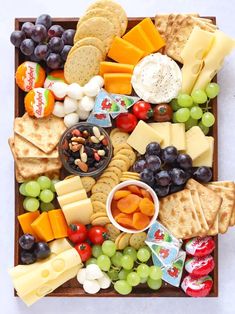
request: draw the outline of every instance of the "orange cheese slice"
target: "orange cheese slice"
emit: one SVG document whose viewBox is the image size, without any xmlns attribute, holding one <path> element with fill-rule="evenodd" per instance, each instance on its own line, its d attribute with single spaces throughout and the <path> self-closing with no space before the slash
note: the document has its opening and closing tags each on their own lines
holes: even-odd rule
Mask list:
<svg viewBox="0 0 235 314">
<path fill-rule="evenodd" d="M 132 75 L 129 73 L 106 73 L 108 74 L 104 74 L 104 82 L 105 90 L 110 93 L 131 95 L 132 90 L 131 79 Z"/>
<path fill-rule="evenodd" d="M 47 212 L 43 212 L 31 225 L 32 228 L 39 239 L 43 241 L 48 242 L 54 239 L 54 235 L 52 230 L 48 214 Z"/>
<path fill-rule="evenodd" d="M 132 73 L 134 68 L 134 65 L 128 64 L 117 63 L 113 62 L 103 61 L 100 64 L 100 75 L 103 76 L 105 72 L 106 73 Z"/>
<path fill-rule="evenodd" d="M 131 43 L 142 50 L 144 50 L 146 55 L 147 55 L 155 51 L 155 47 L 154 46 L 143 29 L 140 24 L 139 24 L 134 27 L 127 33 L 123 36 L 123 40 L 124 39 Z"/>
<path fill-rule="evenodd" d="M 165 42 L 158 31 L 150 18 L 145 18 L 137 25 L 141 27 L 151 42 L 154 47 L 154 51 L 158 51 L 160 49 L 164 46 L 165 46 Z"/>
<path fill-rule="evenodd" d="M 31 225 L 35 219 L 39 217 L 40 213 L 39 211 L 34 211 L 36 212 L 31 212 L 25 213 L 21 215 L 20 214 L 17 218 L 19 222 L 21 227 L 24 234 L 28 233 L 31 234 L 36 237 L 36 235 L 34 231 L 31 226 Z"/>
<path fill-rule="evenodd" d="M 124 63 L 129 64 L 136 65 L 139 61 L 145 54 L 145 51 L 142 50 L 125 40 L 121 38 L 116 36 L 113 41 L 110 49 L 108 53 L 108 57 L 120 63 Z"/>
</svg>

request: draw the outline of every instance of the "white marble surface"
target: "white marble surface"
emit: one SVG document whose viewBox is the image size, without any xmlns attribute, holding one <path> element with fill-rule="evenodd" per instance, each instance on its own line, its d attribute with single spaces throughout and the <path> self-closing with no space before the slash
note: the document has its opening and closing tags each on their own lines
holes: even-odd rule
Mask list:
<svg viewBox="0 0 235 314">
<path fill-rule="evenodd" d="M 235 313 L 235 248 L 234 244 L 235 238 L 235 228 L 219 238 L 219 297 L 214 299 L 192 299 L 188 298 L 178 299 L 171 298 L 167 299 L 146 298 L 138 299 L 125 299 L 119 298 L 115 299 L 67 298 L 45 298 L 31 308 L 27 308 L 18 298 L 14 298 L 12 286 L 6 270 L 13 265 L 14 229 L 13 161 L 7 143 L 7 139 L 12 133 L 14 98 L 14 50 L 9 41 L 9 36 L 14 27 L 14 17 L 28 17 L 37 16 L 43 13 L 48 13 L 55 17 L 71 17 L 81 15 L 90 1 L 78 0 L 61 1 L 55 0 L 44 1 L 36 0 L 8 0 L 2 2 L 0 13 L 0 28 L 1 32 L 0 39 L 1 50 L 0 67 L 0 125 L 1 129 L 0 144 L 1 157 L 0 168 L 1 177 L 0 182 L 0 234 L 0 314 L 32 313 L 36 314 L 43 313 L 84 313 L 88 314 L 105 312 L 128 314 L 145 312 L 149 314 L 158 312 L 165 313 L 189 313 L 193 314 L 202 313 L 224 314 Z M 228 34 L 235 37 L 235 26 L 234 22 L 235 10 L 235 0 L 176 0 L 172 1 L 160 0 L 119 0 L 130 16 L 152 16 L 156 13 L 181 12 L 198 12 L 202 15 L 216 15 L 219 27 Z M 234 121 L 235 117 L 235 53 L 225 60 L 224 66 L 219 75 L 219 82 L 221 86 L 221 94 L 219 98 L 219 179 L 235 179 L 235 165 L 234 161 L 235 151 L 235 125 Z"/>
</svg>

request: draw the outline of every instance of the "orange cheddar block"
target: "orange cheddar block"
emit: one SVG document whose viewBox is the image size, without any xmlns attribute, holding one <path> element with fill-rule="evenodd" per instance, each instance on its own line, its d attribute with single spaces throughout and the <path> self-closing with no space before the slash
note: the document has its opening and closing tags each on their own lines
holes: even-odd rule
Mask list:
<svg viewBox="0 0 235 314">
<path fill-rule="evenodd" d="M 110 93 L 131 95 L 132 90 L 131 79 L 132 75 L 129 73 L 106 73 L 108 74 L 104 74 L 104 82 L 105 90 Z"/>
<path fill-rule="evenodd" d="M 52 241 L 54 239 L 54 235 L 52 230 L 49 218 L 48 212 L 43 212 L 31 225 L 32 228 L 39 239 L 46 242 Z"/>
<path fill-rule="evenodd" d="M 63 238 L 68 236 L 67 229 L 68 231 L 68 226 L 66 221 L 62 210 L 60 209 L 56 209 L 54 210 L 50 210 L 48 213 L 51 226 L 54 236 L 55 239 Z"/>
<path fill-rule="evenodd" d="M 121 38 L 116 36 L 113 41 L 110 49 L 108 53 L 108 57 L 120 63 L 122 63 L 136 65 L 139 61 L 145 54 L 145 52 L 134 45 L 125 40 Z"/>
<path fill-rule="evenodd" d="M 165 42 L 158 31 L 150 18 L 145 18 L 138 24 L 143 30 L 151 42 L 154 47 L 154 51 L 158 51 L 160 49 L 164 46 L 165 46 Z"/>
<path fill-rule="evenodd" d="M 17 218 L 19 222 L 21 227 L 24 234 L 28 233 L 31 234 L 37 238 L 36 234 L 31 226 L 31 225 L 35 219 L 39 217 L 40 213 L 39 211 L 34 211 L 36 212 L 31 212 L 25 213 L 21 215 L 20 214 Z"/>
<path fill-rule="evenodd" d="M 133 73 L 134 67 L 134 65 L 128 64 L 117 63 L 113 62 L 103 61 L 100 64 L 100 75 L 102 76 L 106 73 Z"/>
<path fill-rule="evenodd" d="M 127 33 L 123 36 L 123 38 L 137 47 L 145 51 L 145 55 L 147 55 L 155 51 L 155 47 L 154 46 L 141 26 L 139 24 L 134 27 Z"/>
</svg>

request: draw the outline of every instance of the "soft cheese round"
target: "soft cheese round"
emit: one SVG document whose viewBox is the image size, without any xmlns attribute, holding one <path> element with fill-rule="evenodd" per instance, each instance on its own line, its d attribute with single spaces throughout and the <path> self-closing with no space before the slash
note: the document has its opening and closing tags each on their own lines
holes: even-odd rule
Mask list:
<svg viewBox="0 0 235 314">
<path fill-rule="evenodd" d="M 181 71 L 179 67 L 176 62 L 167 56 L 160 53 L 156 53 L 147 56 L 138 63 L 134 69 L 131 82 L 134 89 L 137 95 L 141 98 L 146 101 L 154 104 L 161 103 L 166 103 L 170 102 L 174 98 L 176 98 L 181 88 L 182 84 L 182 78 Z"/>
</svg>

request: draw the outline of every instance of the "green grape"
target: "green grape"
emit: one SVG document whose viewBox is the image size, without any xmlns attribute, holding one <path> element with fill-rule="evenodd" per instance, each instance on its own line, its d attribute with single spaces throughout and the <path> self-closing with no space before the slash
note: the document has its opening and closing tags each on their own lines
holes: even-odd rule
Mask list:
<svg viewBox="0 0 235 314">
<path fill-rule="evenodd" d="M 206 136 L 209 132 L 209 127 L 204 126 L 202 123 L 202 121 L 200 121 L 198 125 Z"/>
<path fill-rule="evenodd" d="M 35 197 L 39 196 L 40 192 L 40 185 L 35 181 L 30 181 L 26 183 L 25 188 L 25 192 L 29 195 L 27 196 Z"/>
<path fill-rule="evenodd" d="M 110 240 L 107 240 L 103 242 L 102 246 L 102 250 L 104 254 L 110 257 L 111 257 L 115 254 L 116 250 L 116 246 L 114 242 Z"/>
<path fill-rule="evenodd" d="M 149 272 L 149 277 L 154 280 L 157 280 L 162 278 L 162 271 L 160 267 L 156 266 L 151 266 Z"/>
<path fill-rule="evenodd" d="M 187 108 L 182 108 L 177 111 L 176 112 L 176 118 L 177 122 L 181 122 L 179 123 L 185 122 L 189 119 L 190 115 L 190 110 Z"/>
<path fill-rule="evenodd" d="M 112 269 L 107 272 L 109 273 L 107 273 L 111 281 L 117 281 L 119 279 L 118 275 L 118 271 L 114 269 Z"/>
<path fill-rule="evenodd" d="M 178 123 L 177 119 L 176 118 L 176 112 L 174 112 L 172 118 L 173 123 Z"/>
<path fill-rule="evenodd" d="M 198 120 L 196 120 L 190 117 L 185 123 L 185 129 L 188 130 L 194 126 L 197 126 L 198 122 Z"/>
<path fill-rule="evenodd" d="M 184 108 L 187 107 L 191 107 L 193 104 L 193 100 L 191 96 L 187 94 L 179 94 L 178 99 L 177 98 L 178 104 L 179 106 Z"/>
<path fill-rule="evenodd" d="M 149 253 L 152 254 L 150 247 L 146 245 L 142 246 L 144 247 L 140 247 L 145 249 L 148 250 Z"/>
<path fill-rule="evenodd" d="M 91 264 L 97 264 L 97 262 L 96 258 L 91 258 L 87 260 L 85 264 L 86 264 L 86 266 L 90 265 Z"/>
<path fill-rule="evenodd" d="M 174 99 L 170 102 L 171 108 L 172 106 L 173 111 L 178 111 L 176 110 L 180 109 L 180 107 L 176 98 Z"/>
<path fill-rule="evenodd" d="M 142 283 L 142 284 L 147 282 L 148 278 L 149 277 L 144 277 L 146 278 L 140 278 L 140 283 Z"/>
<path fill-rule="evenodd" d="M 117 281 L 116 281 L 114 285 L 114 289 L 120 294 L 125 295 L 127 295 L 131 293 L 132 289 L 131 285 L 128 284 L 127 281 L 123 280 L 119 280 Z"/>
<path fill-rule="evenodd" d="M 102 249 L 100 245 L 95 245 L 93 246 L 92 247 L 92 255 L 96 258 L 97 258 L 101 255 L 103 254 Z"/>
<path fill-rule="evenodd" d="M 39 200 L 35 198 L 27 197 L 26 197 L 23 202 L 23 205 L 24 209 L 30 212 L 34 212 L 38 210 L 39 206 Z"/>
<path fill-rule="evenodd" d="M 54 209 L 55 208 L 53 204 L 51 203 L 47 203 L 42 202 L 41 201 L 40 206 L 41 211 L 45 212 L 43 211 L 49 211 Z"/>
<path fill-rule="evenodd" d="M 204 126 L 209 127 L 213 126 L 213 125 L 215 122 L 215 118 L 213 114 L 209 112 L 205 112 L 202 117 L 202 120 L 201 121 Z"/>
<path fill-rule="evenodd" d="M 125 248 L 123 252 L 123 254 L 128 255 L 132 257 L 135 262 L 137 258 L 137 254 L 136 249 L 132 248 L 134 247 L 129 246 Z"/>
<path fill-rule="evenodd" d="M 150 268 L 148 265 L 144 264 L 139 264 L 141 265 L 138 265 L 137 269 L 137 273 L 140 277 L 141 278 L 147 278 L 149 276 Z"/>
<path fill-rule="evenodd" d="M 137 257 L 140 262 L 147 262 L 149 259 L 151 255 L 148 249 L 144 247 L 142 248 L 140 248 L 137 253 Z"/>
<path fill-rule="evenodd" d="M 27 191 L 26 193 L 25 187 L 27 183 L 25 182 L 21 184 L 19 188 L 19 190 L 20 194 L 24 196 L 28 196 Z"/>
<path fill-rule="evenodd" d="M 132 270 L 130 270 L 122 269 L 118 274 L 118 278 L 121 280 L 126 280 L 126 279 L 128 275 Z"/>
<path fill-rule="evenodd" d="M 61 180 L 58 179 L 55 179 L 51 180 L 51 187 L 50 188 L 52 192 L 56 192 L 55 188 L 55 184 Z"/>
<path fill-rule="evenodd" d="M 100 268 L 101 270 L 105 271 L 109 271 L 109 270 L 111 266 L 111 261 L 109 257 L 105 255 L 100 255 L 97 259 L 97 264 Z"/>
<path fill-rule="evenodd" d="M 43 190 L 42 190 L 39 196 L 40 200 L 45 203 L 50 203 L 54 198 L 54 194 L 51 190 L 47 189 Z"/>
<path fill-rule="evenodd" d="M 196 89 L 198 90 L 193 91 L 191 95 L 194 102 L 200 104 L 202 104 L 206 102 L 207 100 L 207 95 L 205 91 L 201 89 Z"/>
<path fill-rule="evenodd" d="M 41 190 L 48 189 L 52 188 L 51 187 L 51 180 L 46 176 L 42 176 L 38 177 L 37 181 L 40 186 Z"/>
<path fill-rule="evenodd" d="M 216 83 L 209 83 L 206 88 L 206 93 L 208 97 L 208 98 L 212 99 L 216 97 L 219 94 L 220 90 L 220 86 Z"/>
<path fill-rule="evenodd" d="M 197 120 L 201 118 L 203 114 L 203 113 L 202 109 L 198 106 L 193 106 L 190 111 L 190 115 L 193 119 Z"/>
<path fill-rule="evenodd" d="M 111 261 L 113 265 L 117 267 L 121 267 L 121 259 L 123 255 L 122 253 L 117 251 L 111 258 Z"/>
<path fill-rule="evenodd" d="M 134 265 L 134 261 L 132 257 L 128 255 L 123 255 L 123 257 L 121 259 L 121 265 L 124 269 L 128 270 L 132 269 Z"/>
<path fill-rule="evenodd" d="M 129 273 L 127 277 L 127 282 L 132 286 L 137 286 L 140 282 L 140 277 L 137 273 L 133 271 L 134 272 Z"/>
<path fill-rule="evenodd" d="M 155 280 L 154 280 L 150 278 L 148 278 L 147 283 L 150 289 L 151 288 L 153 290 L 158 290 L 162 285 L 162 281 L 161 279 Z"/>
</svg>

